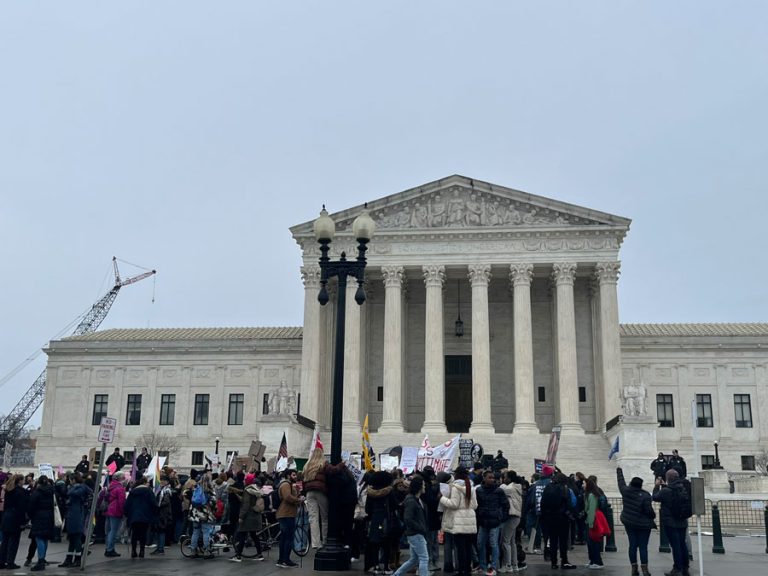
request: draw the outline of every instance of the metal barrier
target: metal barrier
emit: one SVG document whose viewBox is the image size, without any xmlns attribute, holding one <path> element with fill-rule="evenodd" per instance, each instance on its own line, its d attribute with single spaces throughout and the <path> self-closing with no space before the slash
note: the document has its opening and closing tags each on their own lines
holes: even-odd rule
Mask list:
<svg viewBox="0 0 768 576">
<path fill-rule="evenodd" d="M 718 505 L 720 516 L 720 521 L 723 528 L 758 528 L 765 527 L 765 519 L 764 512 L 768 504 L 768 500 L 721 500 L 713 503 Z M 608 498 L 613 510 L 616 526 L 621 524 L 619 519 L 623 508 L 622 499 L 618 497 Z M 704 502 L 706 512 L 701 518 L 702 527 L 712 528 L 712 500 L 708 499 Z M 657 514 L 657 525 L 659 522 L 659 503 L 654 502 L 654 508 Z"/>
</svg>

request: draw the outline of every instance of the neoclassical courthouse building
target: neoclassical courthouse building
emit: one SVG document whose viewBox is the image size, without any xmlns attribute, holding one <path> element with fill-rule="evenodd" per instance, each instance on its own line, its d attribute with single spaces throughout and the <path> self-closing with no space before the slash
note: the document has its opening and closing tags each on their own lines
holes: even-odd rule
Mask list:
<svg viewBox="0 0 768 576">
<path fill-rule="evenodd" d="M 394 445 L 418 445 L 426 432 L 434 444 L 461 432 L 493 453 L 501 448 L 520 471 L 531 471 L 534 457 L 543 457 L 553 426 L 562 429 L 558 464 L 565 469 L 608 467 L 608 451 L 620 430 L 624 436 L 620 456 L 641 470 L 658 451 L 679 448 L 691 463 L 694 432 L 698 439 L 700 466 L 709 467 L 714 460 L 713 441 L 719 441 L 722 464 L 733 471 L 754 469 L 755 456 L 768 445 L 768 324 L 620 324 L 617 296 L 621 244 L 631 225 L 628 219 L 460 176 L 452 176 L 367 203 L 377 229 L 369 245 L 365 303 L 359 307 L 353 299 L 356 283 L 347 287 L 344 358 L 344 448 L 359 451 L 361 424 L 369 414 L 372 443 L 379 451 Z M 130 451 L 142 435 L 153 432 L 175 436 L 181 448 L 171 461 L 181 468 L 198 465 L 219 436 L 223 451 L 247 451 L 251 440 L 262 439 L 273 455 L 284 430 L 292 452 L 305 457 L 310 434 L 305 418 L 314 421 L 328 437 L 336 311 L 333 281 L 328 305 L 319 306 L 319 252 L 311 220 L 290 229 L 303 255 L 304 326 L 292 328 L 116 329 L 51 342 L 48 350 L 48 380 L 42 425 L 38 438 L 37 462 L 73 463 L 94 444 L 101 415 L 118 417 L 117 445 Z M 337 227 L 330 256 L 356 255 L 351 223 L 364 209 L 361 205 L 332 215 Z"/>
</svg>

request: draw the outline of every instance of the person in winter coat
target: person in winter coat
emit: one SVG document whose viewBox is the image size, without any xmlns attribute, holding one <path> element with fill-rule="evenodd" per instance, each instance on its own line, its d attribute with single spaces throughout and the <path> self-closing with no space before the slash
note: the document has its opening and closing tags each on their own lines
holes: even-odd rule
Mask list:
<svg viewBox="0 0 768 576">
<path fill-rule="evenodd" d="M 438 571 L 439 552 L 438 533 L 441 526 L 441 513 L 438 511 L 440 498 L 441 497 L 439 484 L 436 480 L 436 475 L 432 466 L 427 466 L 422 469 L 421 473 L 424 480 L 424 492 L 422 495 L 422 500 L 426 506 L 428 527 L 427 538 L 427 546 L 430 560 L 429 567 L 430 571 Z"/>
<path fill-rule="evenodd" d="M 37 571 L 45 570 L 46 562 L 46 555 L 48 544 L 54 533 L 54 514 L 55 496 L 53 484 L 46 476 L 39 476 L 36 485 L 30 496 L 28 514 L 31 522 L 30 537 L 36 538 L 38 561 L 30 570 Z"/>
<path fill-rule="evenodd" d="M 121 555 L 115 549 L 115 545 L 122 523 L 126 498 L 125 486 L 123 486 L 124 476 L 123 472 L 116 472 L 112 477 L 109 486 L 104 495 L 99 497 L 105 499 L 107 509 L 104 514 L 107 525 L 105 557 L 117 557 Z"/>
<path fill-rule="evenodd" d="M 368 540 L 366 545 L 364 571 L 372 570 L 376 573 L 392 574 L 389 568 L 390 548 L 395 542 L 392 538 L 390 526 L 395 519 L 394 512 L 397 502 L 393 494 L 392 475 L 387 471 L 367 472 L 364 480 L 369 484 L 366 492 L 365 511 L 369 520 Z"/>
<path fill-rule="evenodd" d="M 406 534 L 410 549 L 410 558 L 399 567 L 394 576 L 402 576 L 406 574 L 418 564 L 418 576 L 429 576 L 429 554 L 427 548 L 426 535 L 428 531 L 427 512 L 426 507 L 420 498 L 424 491 L 424 482 L 421 476 L 417 475 L 412 478 L 409 487 L 409 493 L 404 502 L 404 511 L 403 515 Z"/>
<path fill-rule="evenodd" d="M 112 454 L 106 459 L 105 465 L 108 466 L 113 463 L 114 463 L 116 467 L 115 471 L 118 472 L 125 466 L 125 458 L 121 454 L 119 448 L 115 448 Z"/>
<path fill-rule="evenodd" d="M 477 524 L 475 511 L 478 506 L 476 495 L 472 488 L 471 482 L 468 471 L 463 467 L 459 466 L 454 473 L 454 480 L 450 485 L 450 496 L 441 496 L 440 503 L 443 508 L 442 528 L 444 532 L 452 534 L 457 554 L 457 570 L 458 576 L 469 576 L 471 572 L 471 559 L 472 535 L 477 533 Z"/>
<path fill-rule="evenodd" d="M 82 455 L 80 463 L 79 461 L 75 468 L 75 472 L 79 472 L 85 476 L 89 472 L 90 468 L 90 463 L 87 455 Z"/>
<path fill-rule="evenodd" d="M 509 502 L 504 492 L 496 484 L 494 471 L 487 470 L 483 475 L 483 482 L 476 490 L 477 508 L 476 512 L 478 528 L 478 553 L 480 569 L 489 576 L 495 576 L 499 566 L 499 541 L 500 525 L 509 517 Z M 491 565 L 488 564 L 487 548 L 489 544 L 491 549 Z"/>
<path fill-rule="evenodd" d="M 157 522 L 158 504 L 152 489 L 147 485 L 147 477 L 139 476 L 134 486 L 129 493 L 125 503 L 125 513 L 131 532 L 131 558 L 144 557 L 148 528 Z M 140 546 L 137 554 L 137 544 Z"/>
<path fill-rule="evenodd" d="M 672 570 L 666 574 L 670 576 L 689 576 L 689 562 L 686 538 L 688 527 L 687 519 L 677 518 L 673 512 L 673 490 L 682 489 L 680 476 L 676 470 L 671 469 L 666 472 L 666 484 L 662 483 L 661 479 L 657 478 L 653 493 L 653 500 L 661 503 L 660 520 L 664 531 L 668 538 L 672 551 L 674 564 Z"/>
<path fill-rule="evenodd" d="M 305 499 L 299 495 L 295 484 L 298 477 L 296 470 L 286 470 L 283 479 L 277 487 L 280 497 L 280 505 L 276 514 L 280 528 L 279 557 L 277 565 L 284 568 L 298 566 L 290 557 L 293 547 L 298 506 Z"/>
<path fill-rule="evenodd" d="M 200 476 L 191 496 L 190 511 L 189 513 L 193 528 L 192 535 L 192 544 L 195 549 L 195 557 L 203 556 L 206 560 L 214 557 L 210 550 L 211 537 L 216 523 L 216 498 L 213 485 L 211 480 L 210 473 L 207 472 Z M 195 498 L 195 493 L 199 487 L 202 491 L 204 503 L 199 504 L 194 502 Z M 199 546 L 200 538 L 202 538 L 202 550 Z"/>
<path fill-rule="evenodd" d="M 672 469 L 676 470 L 681 478 L 687 478 L 687 465 L 683 457 L 679 455 L 678 450 L 673 448 L 672 455 L 667 466 L 667 470 Z"/>
<path fill-rule="evenodd" d="M 668 467 L 668 464 L 663 452 L 659 452 L 657 458 L 652 461 L 650 465 L 650 468 L 654 475 L 654 478 L 664 478 Z"/>
<path fill-rule="evenodd" d="M 168 529 L 173 525 L 172 500 L 172 491 L 169 477 L 165 475 L 161 475 L 160 480 L 160 489 L 156 496 L 157 506 L 157 520 L 154 526 L 154 529 L 157 536 L 157 547 L 153 550 L 152 555 L 163 555 L 166 542 Z"/>
<path fill-rule="evenodd" d="M 601 492 L 597 486 L 596 482 L 591 475 L 586 481 L 585 490 L 585 507 L 587 528 L 592 529 L 595 525 L 596 514 L 600 506 Z M 599 569 L 604 565 L 601 556 L 602 538 L 598 541 L 593 540 L 591 536 L 587 537 L 587 545 L 589 561 L 588 568 L 595 569 Z"/>
<path fill-rule="evenodd" d="M 229 560 L 236 562 L 242 562 L 242 553 L 249 534 L 256 548 L 257 554 L 253 560 L 263 561 L 261 542 L 257 534 L 262 529 L 263 519 L 263 512 L 265 508 L 264 496 L 254 474 L 246 474 L 244 481 L 244 488 L 238 514 L 235 538 L 235 556 Z"/>
<path fill-rule="evenodd" d="M 152 461 L 152 457 L 149 453 L 147 448 L 143 447 L 140 454 L 136 458 L 136 468 L 138 472 L 137 476 L 143 476 Z"/>
<path fill-rule="evenodd" d="M 2 542 L 0 546 L 0 569 L 16 569 L 21 568 L 15 562 L 21 536 L 22 529 L 26 522 L 29 493 L 23 487 L 24 477 L 19 474 L 14 474 L 5 482 L 4 511 L 1 527 L 2 531 Z"/>
<path fill-rule="evenodd" d="M 540 519 L 545 533 L 549 539 L 550 552 L 549 556 L 552 569 L 557 569 L 558 549 L 560 553 L 560 569 L 573 569 L 577 567 L 568 561 L 569 533 L 570 517 L 574 514 L 575 496 L 569 489 L 567 485 L 567 477 L 558 471 L 542 493 L 540 503 Z"/>
<path fill-rule="evenodd" d="M 516 540 L 516 534 L 517 528 L 520 523 L 522 511 L 522 487 L 520 483 L 520 479 L 514 471 L 507 471 L 504 476 L 504 481 L 500 488 L 503 492 L 509 503 L 509 515 L 503 525 L 502 536 L 501 540 L 506 572 L 512 572 L 517 571 L 518 565 L 518 560 Z"/>
<path fill-rule="evenodd" d="M 226 508 L 226 524 L 222 525 L 222 531 L 230 538 L 234 538 L 238 525 L 244 486 L 245 473 L 241 471 L 234 475 L 234 479 L 230 483 L 225 495 L 227 501 Z"/>
<path fill-rule="evenodd" d="M 509 465 L 507 459 L 503 456 L 503 452 L 499 449 L 496 456 L 493 460 L 492 469 L 495 472 L 501 472 L 507 469 Z"/>
<path fill-rule="evenodd" d="M 651 494 L 642 489 L 643 482 L 642 478 L 636 477 L 632 478 L 628 487 L 625 481 L 622 468 L 617 467 L 617 482 L 622 498 L 622 511 L 620 519 L 626 530 L 629 543 L 629 557 L 632 569 L 632 576 L 639 576 L 637 556 L 638 550 L 640 554 L 640 566 L 643 576 L 651 576 L 648 567 L 648 543 L 651 530 L 656 527 L 655 520 L 656 515 L 652 505 L 652 498 Z"/>
<path fill-rule="evenodd" d="M 326 461 L 322 449 L 315 448 L 303 469 L 304 490 L 306 497 L 306 504 L 309 517 L 312 547 L 317 548 L 323 545 L 327 538 L 328 520 L 328 500 L 326 484 Z"/>
<path fill-rule="evenodd" d="M 83 547 L 83 537 L 86 518 L 90 510 L 86 508 L 86 503 L 93 492 L 84 482 L 83 475 L 76 471 L 72 478 L 72 483 L 68 489 L 65 522 L 68 540 L 68 550 L 65 560 L 59 567 L 80 567 Z"/>
</svg>

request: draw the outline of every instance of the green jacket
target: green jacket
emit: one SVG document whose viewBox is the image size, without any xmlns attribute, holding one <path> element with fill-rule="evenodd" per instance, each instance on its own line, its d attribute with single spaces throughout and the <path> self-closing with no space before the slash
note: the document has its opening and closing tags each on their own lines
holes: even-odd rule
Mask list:
<svg viewBox="0 0 768 576">
<path fill-rule="evenodd" d="M 586 520 L 588 528 L 592 528 L 594 525 L 596 512 L 598 508 L 598 498 L 594 494 L 590 493 L 586 497 L 585 504 Z"/>
</svg>

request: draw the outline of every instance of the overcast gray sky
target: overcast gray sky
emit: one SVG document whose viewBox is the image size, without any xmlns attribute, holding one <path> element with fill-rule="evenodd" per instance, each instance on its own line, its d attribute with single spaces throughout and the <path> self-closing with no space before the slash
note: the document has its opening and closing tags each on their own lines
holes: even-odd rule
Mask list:
<svg viewBox="0 0 768 576">
<path fill-rule="evenodd" d="M 456 173 L 634 219 L 623 249 L 620 301 L 621 322 L 674 322 L 767 321 L 765 242 L 768 112 L 768 3 L 763 1 L 389 2 L 74 2 L 5 1 L 0 6 L 0 245 L 4 273 L 0 285 L 0 378 L 110 289 L 108 270 L 112 255 L 158 270 L 155 304 L 152 280 L 123 289 L 103 327 L 301 325 L 303 300 L 299 252 L 287 227 L 314 218 L 323 201 L 333 212 Z M 0 391 L 0 412 L 9 411 L 45 365 L 43 356 Z"/>
</svg>

